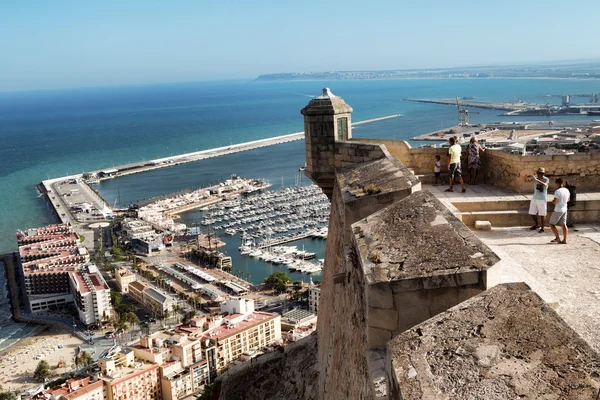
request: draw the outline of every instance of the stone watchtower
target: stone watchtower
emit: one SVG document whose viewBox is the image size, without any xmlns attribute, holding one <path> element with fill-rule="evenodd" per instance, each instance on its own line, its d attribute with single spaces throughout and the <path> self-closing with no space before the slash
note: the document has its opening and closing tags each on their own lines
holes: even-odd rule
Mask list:
<svg viewBox="0 0 600 400">
<path fill-rule="evenodd" d="M 321 187 L 324 193 L 331 199 L 335 176 L 335 141 L 345 141 L 351 138 L 351 116 L 352 108 L 341 98 L 332 94 L 329 88 L 324 88 L 322 94 L 311 101 L 301 112 L 304 116 L 304 125 L 306 149 L 306 175 L 314 182 Z"/>
</svg>

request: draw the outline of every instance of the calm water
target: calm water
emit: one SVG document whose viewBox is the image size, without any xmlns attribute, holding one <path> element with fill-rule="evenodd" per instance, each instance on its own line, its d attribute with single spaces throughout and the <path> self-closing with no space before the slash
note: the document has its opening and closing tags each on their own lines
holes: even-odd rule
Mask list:
<svg viewBox="0 0 600 400">
<path fill-rule="evenodd" d="M 403 102 L 403 98 L 445 98 L 473 96 L 482 101 L 511 100 L 516 96 L 525 101 L 558 103 L 559 99 L 539 96 L 548 93 L 600 92 L 600 81 L 486 79 L 482 80 L 434 80 L 287 82 L 263 83 L 239 81 L 32 92 L 0 93 L 0 185 L 2 192 L 0 207 L 0 252 L 16 249 L 14 231 L 55 221 L 43 198 L 39 197 L 35 185 L 43 179 L 133 162 L 301 131 L 303 127 L 301 109 L 327 85 L 354 108 L 353 119 L 357 121 L 401 112 L 403 117 L 360 126 L 354 130 L 354 136 L 403 139 L 456 123 L 456 107 Z M 100 185 L 100 191 L 111 204 L 119 191 L 123 203 L 227 178 L 231 173 L 268 179 L 275 185 L 295 185 L 298 167 L 304 164 L 303 142 L 295 142 L 112 180 Z M 501 120 L 494 111 L 482 111 L 480 115 L 472 115 L 472 122 Z M 0 329 L 0 336 L 11 336 Z"/>
</svg>

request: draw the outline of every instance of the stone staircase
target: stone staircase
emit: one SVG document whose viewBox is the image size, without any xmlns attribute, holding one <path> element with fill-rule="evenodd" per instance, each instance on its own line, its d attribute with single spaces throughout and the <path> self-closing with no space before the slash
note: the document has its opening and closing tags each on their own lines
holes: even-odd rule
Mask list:
<svg viewBox="0 0 600 400">
<path fill-rule="evenodd" d="M 460 213 L 461 221 L 468 226 L 474 226 L 476 221 L 489 221 L 494 226 L 519 226 L 531 224 L 532 220 L 528 212 L 530 200 L 515 199 L 515 200 L 471 202 L 454 202 L 452 203 Z M 548 209 L 551 209 L 551 202 Z"/>
<path fill-rule="evenodd" d="M 447 184 L 439 186 L 434 186 L 424 183 L 423 188 L 429 190 L 442 201 L 468 226 L 473 227 L 476 221 L 489 221 L 493 227 L 525 226 L 533 224 L 528 212 L 531 196 L 502 190 L 491 185 L 467 185 L 467 192 L 463 194 L 458 191 L 451 193 L 446 193 Z M 592 223 L 600 221 L 600 191 L 591 193 L 578 193 L 576 206 L 569 211 L 569 221 L 576 223 Z M 548 194 L 548 215 L 550 215 L 554 207 L 552 203 L 553 196 Z"/>
</svg>

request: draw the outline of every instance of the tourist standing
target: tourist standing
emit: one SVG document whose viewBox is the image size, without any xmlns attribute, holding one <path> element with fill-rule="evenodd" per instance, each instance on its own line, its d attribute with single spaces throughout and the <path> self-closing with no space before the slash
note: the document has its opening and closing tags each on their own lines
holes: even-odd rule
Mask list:
<svg viewBox="0 0 600 400">
<path fill-rule="evenodd" d="M 440 155 L 435 155 L 435 159 L 434 170 L 435 181 L 434 186 L 437 186 L 439 183 L 441 172 L 441 159 Z"/>
<path fill-rule="evenodd" d="M 476 184 L 477 172 L 481 164 L 480 161 L 480 151 L 483 152 L 486 150 L 478 144 L 476 136 L 472 136 L 469 144 L 467 147 L 467 156 L 469 175 L 469 184 Z"/>
<path fill-rule="evenodd" d="M 461 175 L 461 156 L 462 148 L 457 142 L 456 137 L 451 137 L 449 140 L 450 147 L 448 152 L 449 158 L 448 162 L 449 178 L 449 188 L 444 191 L 449 192 L 453 192 L 453 186 L 455 177 L 460 182 L 462 189 L 462 193 L 466 192 L 466 190 L 463 179 Z"/>
<path fill-rule="evenodd" d="M 556 205 L 550 219 L 550 226 L 555 236 L 551 243 L 567 244 L 568 229 L 567 224 L 567 211 L 568 209 L 567 204 L 570 199 L 570 194 L 568 189 L 563 185 L 563 181 L 559 176 L 555 181 L 558 188 L 554 194 L 553 204 Z M 556 225 L 561 226 L 563 234 L 563 240 L 561 241 Z"/>
<path fill-rule="evenodd" d="M 526 176 L 526 181 L 534 181 L 534 194 L 530 204 L 529 213 L 532 217 L 534 221 L 534 225 L 529 230 L 533 230 L 539 229 L 540 234 L 544 232 L 545 220 L 547 213 L 547 194 L 549 179 L 545 175 L 545 168 L 539 168 L 536 173 L 537 176 L 530 175 Z"/>
<path fill-rule="evenodd" d="M 565 187 L 569 192 L 570 198 L 568 202 L 567 203 L 567 210 L 571 210 L 576 204 L 576 186 L 574 185 L 570 185 L 568 181 L 565 181 Z M 568 222 L 566 226 L 573 229 L 573 231 L 578 231 L 575 227 L 574 222 Z M 570 220 L 572 221 L 572 217 Z"/>
</svg>

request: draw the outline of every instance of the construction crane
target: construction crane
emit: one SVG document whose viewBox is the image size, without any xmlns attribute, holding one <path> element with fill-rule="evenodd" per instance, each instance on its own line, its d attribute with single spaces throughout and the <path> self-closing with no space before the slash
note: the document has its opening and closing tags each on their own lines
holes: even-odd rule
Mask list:
<svg viewBox="0 0 600 400">
<path fill-rule="evenodd" d="M 469 124 L 469 114 L 479 114 L 479 112 L 475 111 L 471 111 L 471 112 L 467 109 L 462 108 L 458 97 L 456 97 L 456 101 L 458 110 L 458 126 L 468 126 Z"/>
</svg>

